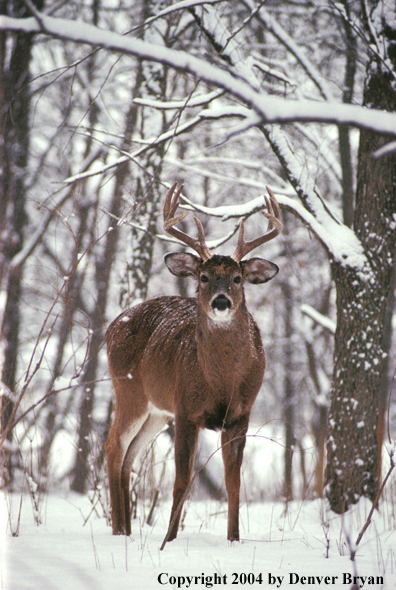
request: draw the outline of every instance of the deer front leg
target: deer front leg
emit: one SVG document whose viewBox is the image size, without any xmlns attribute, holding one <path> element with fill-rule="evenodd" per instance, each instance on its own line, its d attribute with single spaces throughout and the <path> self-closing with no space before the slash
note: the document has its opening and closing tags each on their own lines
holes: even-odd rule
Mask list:
<svg viewBox="0 0 396 590">
<path fill-rule="evenodd" d="M 168 530 L 166 537 L 166 541 L 171 541 L 176 538 L 186 491 L 190 483 L 196 454 L 199 429 L 197 425 L 189 421 L 183 417 L 176 417 L 175 430 L 175 479 L 173 493 L 173 502 Z"/>
<path fill-rule="evenodd" d="M 239 541 L 239 509 L 240 487 L 240 473 L 246 439 L 246 434 L 248 423 L 248 417 L 240 420 L 222 433 L 222 451 L 225 475 L 225 482 L 228 499 L 228 525 L 227 538 L 231 541 Z"/>
</svg>

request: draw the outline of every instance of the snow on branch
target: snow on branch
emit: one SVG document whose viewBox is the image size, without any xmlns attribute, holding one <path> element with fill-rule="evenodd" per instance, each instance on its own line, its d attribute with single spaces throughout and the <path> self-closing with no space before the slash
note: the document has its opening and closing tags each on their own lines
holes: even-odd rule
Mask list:
<svg viewBox="0 0 396 590">
<path fill-rule="evenodd" d="M 265 191 L 266 185 L 273 183 L 265 182 L 252 178 L 247 178 L 239 176 L 228 176 L 225 174 L 214 172 L 207 168 L 207 164 L 211 162 L 208 158 L 208 163 L 203 166 L 197 167 L 198 166 L 193 166 L 186 161 L 165 156 L 164 160 L 168 163 L 178 168 L 189 171 L 204 177 L 213 179 L 223 183 L 224 182 L 230 183 L 234 185 L 239 185 L 251 188 L 256 190 Z M 284 188 L 278 190 L 283 193 L 292 195 L 292 190 L 290 186 L 288 190 L 285 186 Z M 223 215 L 218 215 L 213 213 L 213 209 L 211 214 L 219 217 L 223 217 Z M 233 215 L 230 217 L 234 217 L 244 215 L 244 212 L 239 215 Z M 272 178 L 276 175 L 272 174 Z"/>
<path fill-rule="evenodd" d="M 284 98 L 266 95 L 252 87 L 248 82 L 237 78 L 226 70 L 185 52 L 153 44 L 140 39 L 123 36 L 113 32 L 104 30 L 87 23 L 51 17 L 40 13 L 39 18 L 31 17 L 21 19 L 0 15 L 0 30 L 19 31 L 29 34 L 42 33 L 52 37 L 116 51 L 167 65 L 178 70 L 186 72 L 230 93 L 234 97 L 240 99 L 257 113 L 264 123 L 317 122 L 350 125 L 371 130 L 375 132 L 396 136 L 396 114 L 367 108 L 355 105 L 332 102 L 318 102 L 310 100 L 289 100 Z"/>
<path fill-rule="evenodd" d="M 182 0 L 160 11 L 155 15 L 149 18 L 141 25 L 136 26 L 133 30 L 139 29 L 143 26 L 148 26 L 153 22 L 176 11 L 188 9 L 192 8 L 196 6 L 212 4 L 216 4 L 221 2 L 225 2 L 225 0 Z"/>
<path fill-rule="evenodd" d="M 289 198 L 280 196 L 279 203 L 299 218 L 315 235 L 321 242 L 332 259 L 345 266 L 354 267 L 361 274 L 362 280 L 370 278 L 364 274 L 367 267 L 367 259 L 362 245 L 355 233 L 338 219 L 327 202 L 319 193 L 305 166 L 300 162 L 293 147 L 279 126 L 261 126 L 262 130 L 281 163 L 301 202 Z"/>
<path fill-rule="evenodd" d="M 179 123 L 174 127 L 158 136 L 154 136 L 142 142 L 141 138 L 133 140 L 144 145 L 133 152 L 122 152 L 123 154 L 109 163 L 104 165 L 98 166 L 93 170 L 87 170 L 83 172 L 75 174 L 62 181 L 65 184 L 72 184 L 77 181 L 105 173 L 113 168 L 130 160 L 134 160 L 144 152 L 155 145 L 162 143 L 189 131 L 196 125 L 204 120 L 212 120 L 230 117 L 237 117 L 242 118 L 248 127 L 252 125 L 252 111 L 243 106 L 226 106 L 204 109 L 195 117 L 189 119 L 183 123 Z M 171 104 L 154 101 L 147 101 L 144 99 L 138 99 L 140 104 L 162 108 L 163 104 Z M 189 169 L 188 165 L 180 160 L 173 160 L 166 158 L 170 162 L 179 167 Z M 261 183 L 251 184 L 248 185 L 263 190 L 265 186 Z M 213 179 L 216 173 L 210 173 L 202 171 L 202 175 L 209 174 Z M 118 147 L 112 145 L 107 147 L 120 152 Z M 94 136 L 93 140 L 98 141 Z M 239 126 L 235 128 L 239 130 Z"/>
<path fill-rule="evenodd" d="M 96 169 L 78 173 L 69 177 L 62 181 L 63 184 L 73 184 L 74 182 L 104 173 L 113 168 L 128 161 L 136 159 L 140 155 L 148 149 L 158 144 L 168 140 L 191 129 L 194 126 L 202 120 L 202 117 L 199 115 L 189 120 L 183 124 L 180 124 L 166 132 L 158 136 L 150 138 L 145 141 L 143 146 L 131 153 L 125 152 L 121 152 L 124 154 L 108 164 L 96 168 Z M 114 149 L 120 151 L 116 146 L 108 146 Z"/>
<path fill-rule="evenodd" d="M 219 238 L 211 240 L 206 241 L 207 246 L 211 251 L 222 245 L 232 238 L 239 230 L 239 224 L 236 224 L 234 228 L 225 235 Z M 168 236 L 164 234 L 156 234 L 156 238 L 157 238 L 163 241 L 171 242 L 176 244 L 181 245 L 185 248 L 185 244 L 177 239 L 173 239 Z"/>
<path fill-rule="evenodd" d="M 261 7 L 259 13 L 259 18 L 281 43 L 293 54 L 295 58 L 300 64 L 314 83 L 322 96 L 327 101 L 333 101 L 333 95 L 327 83 L 321 74 L 314 65 L 307 57 L 303 51 L 290 36 L 286 31 L 270 14 L 264 7 Z"/>
<path fill-rule="evenodd" d="M 192 164 L 203 166 L 207 170 L 209 165 L 225 164 L 230 167 L 232 167 L 233 175 L 224 177 L 226 182 L 231 182 L 233 183 L 241 181 L 241 184 L 245 184 L 245 180 L 235 176 L 235 166 L 241 166 L 248 170 L 250 169 L 263 172 L 269 179 L 265 184 L 267 185 L 274 182 L 279 183 L 279 185 L 283 187 L 281 191 L 283 193 L 288 194 L 287 189 L 290 189 L 290 196 L 292 193 L 289 183 L 285 181 L 280 177 L 275 168 L 265 164 L 258 158 L 257 160 L 251 159 L 244 159 L 239 156 L 216 156 L 208 155 L 206 156 L 194 155 L 184 162 L 194 165 Z M 264 190 L 264 184 L 260 182 L 260 190 Z M 194 169 L 199 173 L 204 172 L 203 170 L 196 168 Z M 249 183 L 252 179 L 248 178 Z M 180 160 L 175 161 L 180 162 Z"/>
<path fill-rule="evenodd" d="M 239 218 L 249 216 L 265 208 L 265 201 L 262 195 L 244 204 L 232 205 L 227 205 L 215 207 L 209 207 L 194 203 L 181 194 L 182 201 L 188 205 L 192 209 L 212 217 L 216 217 L 220 218 L 224 221 L 234 218 Z"/>
<path fill-rule="evenodd" d="M 179 240 L 166 234 L 152 233 L 146 227 L 131 220 L 126 218 L 128 217 L 118 218 L 104 210 L 107 215 L 116 220 L 118 225 L 126 225 L 144 233 L 149 234 L 162 241 L 184 246 L 186 245 Z M 214 249 L 229 241 L 239 230 L 239 223 L 225 235 L 219 238 L 207 241 L 208 249 Z M 199 208 L 191 203 L 187 198 L 181 195 L 182 199 L 191 204 L 189 208 L 204 212 Z"/>
<path fill-rule="evenodd" d="M 167 102 L 163 102 L 143 97 L 144 98 L 134 98 L 133 103 L 163 110 L 182 109 L 189 107 L 189 108 L 207 105 L 208 103 L 222 95 L 225 92 L 221 90 L 217 90 L 203 95 L 201 94 L 190 96 L 182 100 L 176 100 Z"/>
<path fill-rule="evenodd" d="M 346 266 L 352 266 L 360 272 L 363 280 L 370 277 L 365 277 L 366 258 L 361 244 L 352 230 L 342 224 L 338 223 L 323 210 L 320 222 L 316 216 L 306 209 L 301 201 L 285 195 L 282 189 L 279 193 L 276 187 L 273 191 L 281 208 L 287 210 L 300 219 L 317 238 L 322 244 L 333 259 Z M 187 197 L 181 196 L 182 200 L 189 208 L 211 216 L 218 217 L 224 220 L 249 216 L 265 208 L 263 195 L 243 204 L 214 207 L 208 207 L 191 202 Z M 318 208 L 321 202 L 318 198 Z"/>
<path fill-rule="evenodd" d="M 283 71 L 275 68 L 273 64 L 273 60 L 265 56 L 262 56 L 256 52 L 252 52 L 252 57 L 253 59 L 252 64 L 253 66 L 267 75 L 291 87 L 292 88 L 297 89 L 298 85 L 297 81 L 293 79 Z"/>
<path fill-rule="evenodd" d="M 304 304 L 300 306 L 301 312 L 309 317 L 318 324 L 330 332 L 330 333 L 335 334 L 336 325 L 334 321 L 327 317 L 322 314 L 309 305 L 308 304 Z"/>
<path fill-rule="evenodd" d="M 246 107 L 227 107 L 227 114 L 243 118 L 242 124 L 233 129 L 234 134 L 240 132 L 254 125 L 261 129 L 288 175 L 288 179 L 299 197 L 299 201 L 289 198 L 286 191 L 282 191 L 279 200 L 280 205 L 289 210 L 303 222 L 316 236 L 321 241 L 329 255 L 343 265 L 353 266 L 365 277 L 366 258 L 361 243 L 353 232 L 343 224 L 325 200 L 321 197 L 309 172 L 305 162 L 301 162 L 283 130 L 277 125 L 263 125 L 259 118 L 260 114 L 252 101 L 245 100 Z M 240 44 L 237 43 L 233 34 L 223 46 L 228 33 L 212 6 L 208 6 L 205 12 L 205 19 L 198 19 L 198 24 L 216 49 L 222 47 L 222 55 L 227 54 L 229 66 L 240 85 L 242 80 L 249 82 L 249 97 L 259 85 L 253 70 L 255 64 L 250 57 L 246 59 L 242 52 Z M 318 72 L 283 29 L 275 22 L 261 6 L 260 14 L 266 19 L 266 24 L 294 54 L 320 89 L 323 98 L 330 99 L 331 93 Z M 303 104 L 303 101 L 286 101 L 289 109 L 299 104 Z M 253 12 L 255 6 L 251 1 L 245 0 Z M 332 109 L 331 103 L 327 101 L 327 108 Z M 274 105 L 278 99 L 271 97 Z M 311 103 L 317 106 L 324 103 Z M 183 168 L 187 166 L 179 163 Z M 208 110 L 213 113 L 213 109 Z"/>
</svg>

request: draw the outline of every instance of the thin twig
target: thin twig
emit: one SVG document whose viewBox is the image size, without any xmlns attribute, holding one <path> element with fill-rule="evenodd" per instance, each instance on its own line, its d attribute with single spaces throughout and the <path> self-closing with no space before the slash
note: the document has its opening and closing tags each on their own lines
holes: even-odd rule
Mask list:
<svg viewBox="0 0 396 590">
<path fill-rule="evenodd" d="M 391 464 L 387 474 L 378 492 L 368 516 L 365 524 L 360 532 L 355 544 L 356 548 L 351 553 L 351 559 L 353 562 L 357 551 L 357 548 L 361 540 L 370 524 L 373 513 L 377 506 L 382 493 L 391 474 L 395 466 L 393 455 L 394 455 L 394 451 L 390 451 L 390 460 Z"/>
<path fill-rule="evenodd" d="M 388 450 L 390 461 L 390 466 L 386 476 L 383 481 L 374 501 L 371 509 L 367 518 L 366 522 L 358 536 L 355 549 L 351 553 L 351 560 L 354 561 L 358 546 L 360 542 L 371 522 L 372 515 L 378 504 L 379 500 L 386 485 L 388 480 L 390 477 L 395 466 L 395 462 L 394 457 L 396 445 L 393 442 L 393 448 Z M 388 434 L 389 444 L 392 444 L 392 440 L 390 434 L 390 429 L 389 425 L 390 419 L 390 407 L 391 395 L 392 387 L 394 383 L 396 375 L 396 370 L 394 371 L 392 382 L 392 386 L 390 387 L 388 399 Z"/>
</svg>

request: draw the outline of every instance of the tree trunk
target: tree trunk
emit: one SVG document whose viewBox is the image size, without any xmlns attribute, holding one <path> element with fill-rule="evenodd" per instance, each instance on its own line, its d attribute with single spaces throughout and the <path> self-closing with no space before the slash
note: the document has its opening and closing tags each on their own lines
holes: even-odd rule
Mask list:
<svg viewBox="0 0 396 590">
<path fill-rule="evenodd" d="M 284 471 L 284 494 L 286 501 L 293 500 L 293 495 L 292 464 L 293 460 L 295 440 L 294 433 L 294 407 L 295 401 L 294 396 L 292 358 L 292 331 L 291 316 L 292 310 L 290 309 L 292 304 L 291 298 L 286 297 L 288 289 L 283 289 L 283 295 L 286 300 L 285 334 L 286 346 L 284 361 L 285 363 L 284 389 L 284 412 L 283 410 L 285 432 Z"/>
<path fill-rule="evenodd" d="M 294 331 L 293 328 L 293 290 L 290 283 L 287 281 L 282 284 L 282 293 L 284 304 L 284 340 L 285 338 L 283 364 L 284 362 L 284 392 L 283 415 L 285 434 L 284 467 L 284 495 L 287 502 L 293 499 L 293 488 L 292 467 L 294 451 L 295 439 L 294 431 L 295 427 L 295 390 L 294 392 L 295 373 L 293 363 L 293 344 L 292 340 Z M 285 226 L 287 229 L 287 219 L 284 215 Z"/>
<path fill-rule="evenodd" d="M 365 264 L 360 268 L 333 262 L 332 268 L 337 290 L 337 327 L 335 337 L 335 353 L 329 424 L 327 479 L 327 496 L 334 511 L 340 514 L 363 495 L 373 500 L 378 492 L 378 454 L 377 443 L 378 409 L 382 365 L 387 352 L 383 350 L 383 334 L 385 326 L 386 307 L 395 251 L 396 177 L 396 157 L 394 153 L 375 159 L 372 155 L 374 151 L 385 144 L 388 139 L 365 130 L 360 135 L 354 228 L 364 250 Z M 396 93 L 392 86 L 391 76 L 372 60 L 369 64 L 364 95 L 364 104 L 390 111 L 396 112 Z"/>
<path fill-rule="evenodd" d="M 109 212 L 113 220 L 111 224 L 114 229 L 107 234 L 103 257 L 96 264 L 96 281 L 98 288 L 96 300 L 97 304 L 91 316 L 91 326 L 93 334 L 89 347 L 88 359 L 83 372 L 82 381 L 85 385 L 81 400 L 80 411 L 80 421 L 78 435 L 78 447 L 73 480 L 71 486 L 72 490 L 81 493 L 85 492 L 87 481 L 90 471 L 90 456 L 91 445 L 90 436 L 92 428 L 91 416 L 94 405 L 95 384 L 98 362 L 98 357 L 100 349 L 103 344 L 103 327 L 112 265 L 116 251 L 118 236 L 118 229 L 117 220 L 121 214 L 125 182 L 129 176 L 130 170 L 129 164 L 126 163 L 118 167 L 116 172 L 115 185 L 112 201 Z M 129 151 L 133 133 L 136 127 L 138 107 L 133 103 L 133 99 L 138 95 L 142 80 L 142 65 L 139 61 L 134 86 L 132 90 L 131 104 L 126 117 L 124 136 L 121 151 Z"/>
<path fill-rule="evenodd" d="M 82 381 L 84 389 L 82 396 L 80 408 L 80 421 L 78 435 L 78 446 L 73 480 L 71 486 L 72 490 L 81 493 L 85 492 L 88 476 L 90 472 L 90 456 L 91 443 L 90 436 L 92 429 L 92 423 L 91 416 L 94 404 L 95 385 L 98 363 L 99 351 L 103 344 L 103 327 L 112 265 L 116 251 L 118 236 L 117 220 L 121 213 L 124 184 L 129 173 L 129 164 L 124 164 L 117 169 L 115 185 L 110 211 L 113 220 L 111 224 L 114 231 L 107 232 L 103 256 L 96 264 L 96 281 L 98 288 L 96 299 L 96 305 L 90 317 L 91 322 L 92 336 L 89 346 L 88 356 L 82 377 Z M 136 106 L 132 103 L 126 118 L 126 125 L 122 150 L 128 151 L 136 121 Z M 132 99 L 135 95 L 136 87 L 139 83 L 139 70 Z"/>
<path fill-rule="evenodd" d="M 26 223 L 25 200 L 25 183 L 28 161 L 30 128 L 29 124 L 30 106 L 29 71 L 33 36 L 22 33 L 14 33 L 12 43 L 6 44 L 7 33 L 0 33 L 0 294 L 0 372 L 1 380 L 11 393 L 15 393 L 16 377 L 16 361 L 18 357 L 18 347 L 20 323 L 20 307 L 22 267 L 17 265 L 11 273 L 11 260 L 22 250 Z M 19 17 L 27 16 L 27 10 L 24 2 L 18 0 L 11 2 L 2 0 L 0 4 L 0 14 L 12 14 Z M 1 426 L 4 430 L 12 411 L 13 403 L 9 396 L 1 395 L 0 402 Z M 35 4 L 39 10 L 43 10 L 44 0 L 36 0 Z M 11 429 L 7 436 L 11 441 L 12 435 Z"/>
<path fill-rule="evenodd" d="M 71 275 L 66 285 L 65 290 L 63 306 L 63 315 L 59 330 L 56 355 L 51 370 L 51 378 L 47 385 L 46 394 L 49 395 L 55 382 L 62 373 L 63 369 L 63 363 L 65 351 L 73 325 L 74 314 L 78 307 L 78 302 L 81 296 L 81 288 L 83 284 L 84 276 L 84 271 L 76 269 Z M 45 405 L 46 415 L 43 430 L 43 443 L 40 449 L 39 456 L 39 471 L 44 477 L 48 477 L 48 462 L 52 444 L 56 434 L 61 427 L 67 414 L 61 410 L 57 395 L 51 395 Z M 79 226 L 76 239 L 76 248 L 72 251 L 69 269 L 73 268 L 78 253 L 82 251 L 81 246 L 82 239 L 87 230 L 87 225 L 88 211 L 90 204 L 86 199 L 83 203 L 79 203 L 77 207 L 79 218 Z"/>
<path fill-rule="evenodd" d="M 354 206 L 353 183 L 353 170 L 351 154 L 352 153 L 349 130 L 348 126 L 340 126 L 338 130 L 339 132 L 339 147 L 340 161 L 342 173 L 342 189 L 343 221 L 346 226 L 351 227 L 353 223 Z M 354 93 L 354 89 L 357 61 L 357 37 L 352 24 L 348 0 L 343 0 L 342 4 L 348 17 L 347 19 L 342 19 L 345 33 L 346 47 L 346 61 L 344 78 L 343 99 L 343 103 L 352 103 Z"/>
<path fill-rule="evenodd" d="M 164 189 L 160 181 L 165 147 L 162 143 L 147 150 L 140 158 L 140 169 L 136 177 L 135 202 L 135 209 L 134 220 L 137 224 L 146 228 L 147 233 L 133 227 L 131 230 L 129 248 L 130 253 L 121 288 L 121 304 L 123 308 L 127 308 L 146 300 L 151 271 L 154 246 L 154 236 L 157 230 L 157 219 L 164 193 Z M 142 77 L 140 91 L 143 96 L 155 99 L 161 97 L 165 99 L 167 83 L 167 70 L 165 66 L 141 61 Z M 166 124 L 165 114 L 161 114 L 153 127 L 152 115 L 146 122 L 146 115 L 143 111 L 141 124 L 143 138 L 148 124 L 149 130 L 147 135 L 152 136 L 154 128 L 158 135 L 163 132 Z M 153 17 L 159 6 L 150 0 L 143 0 L 143 19 Z M 145 35 L 145 40 L 152 40 L 153 33 L 149 29 Z M 152 41 L 158 42 L 156 32 Z M 163 40 L 167 44 L 166 34 Z"/>
</svg>

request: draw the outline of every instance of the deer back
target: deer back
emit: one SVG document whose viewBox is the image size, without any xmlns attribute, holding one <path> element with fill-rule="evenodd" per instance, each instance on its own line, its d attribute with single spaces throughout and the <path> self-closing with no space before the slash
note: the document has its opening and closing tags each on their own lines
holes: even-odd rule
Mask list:
<svg viewBox="0 0 396 590">
<path fill-rule="evenodd" d="M 188 415 L 189 419 L 202 427 L 215 428 L 225 427 L 245 413 L 249 413 L 263 378 L 265 366 L 265 357 L 258 328 L 246 307 L 243 284 L 244 276 L 240 266 L 229 257 L 216 255 L 204 263 L 191 254 L 173 254 L 167 261 L 168 266 L 174 274 L 183 275 L 194 272 L 199 283 L 197 299 L 177 297 L 161 297 L 141 304 L 121 314 L 110 326 L 106 335 L 111 376 L 118 382 L 116 386 L 119 403 L 139 405 L 140 411 L 149 402 L 161 411 Z"/>
</svg>

